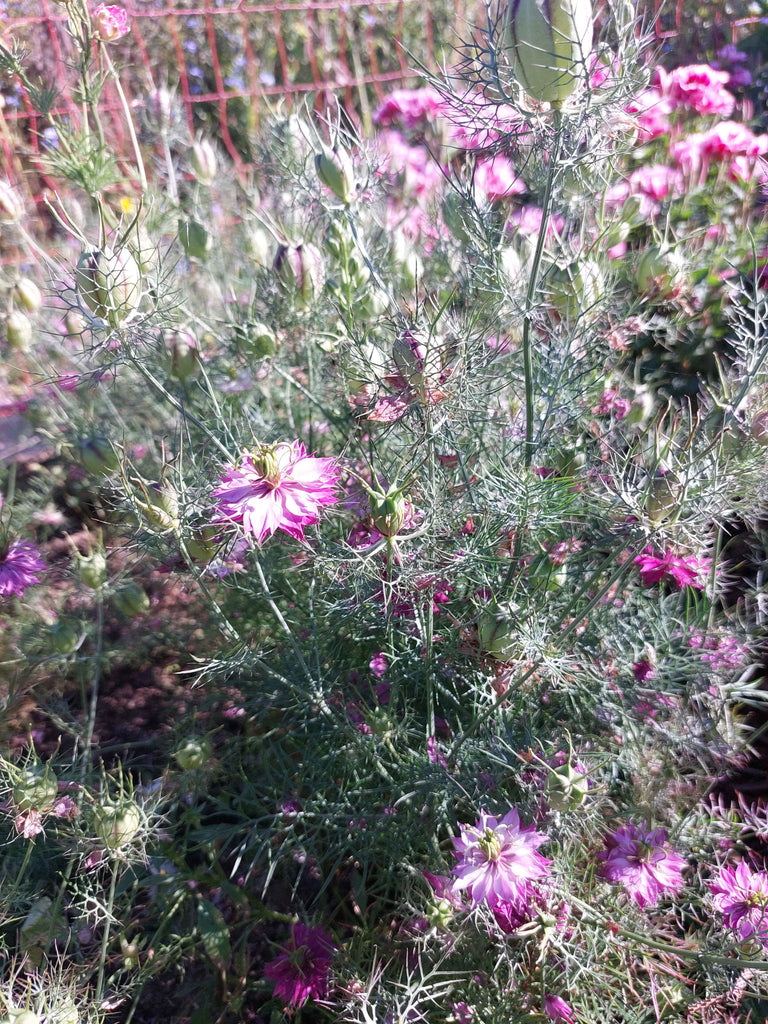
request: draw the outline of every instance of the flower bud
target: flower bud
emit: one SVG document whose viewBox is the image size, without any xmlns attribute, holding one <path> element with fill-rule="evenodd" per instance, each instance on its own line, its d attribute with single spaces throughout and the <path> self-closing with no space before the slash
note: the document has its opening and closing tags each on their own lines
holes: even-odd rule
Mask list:
<svg viewBox="0 0 768 1024">
<path fill-rule="evenodd" d="M 138 481 L 141 492 L 141 497 L 137 496 L 136 501 L 138 510 L 149 527 L 177 531 L 179 527 L 179 510 L 178 495 L 174 489 L 166 485 L 151 484 L 148 488 Z"/>
<path fill-rule="evenodd" d="M 534 100 L 559 106 L 586 78 L 586 63 L 592 47 L 593 27 L 591 0 L 508 0 L 503 20 L 503 45 L 513 74 L 526 93 Z"/>
<path fill-rule="evenodd" d="M 0 181 L 0 223 L 10 224 L 16 222 L 21 219 L 24 211 L 22 202 L 16 193 L 7 182 Z"/>
<path fill-rule="evenodd" d="M 245 237 L 245 250 L 247 254 L 258 266 L 267 267 L 271 261 L 272 241 L 271 235 L 262 226 L 254 225 Z"/>
<path fill-rule="evenodd" d="M 110 850 L 117 850 L 130 844 L 136 837 L 143 824 L 143 814 L 138 805 L 131 799 L 125 798 L 118 801 L 107 801 L 96 808 L 95 813 L 95 821 L 98 839 Z"/>
<path fill-rule="evenodd" d="M 196 374 L 199 369 L 199 352 L 196 339 L 189 331 L 163 331 L 163 340 L 169 352 L 171 362 L 170 375 L 175 379 L 183 382 Z"/>
<path fill-rule="evenodd" d="M 315 157 L 315 167 L 319 178 L 344 205 L 350 204 L 355 188 L 354 169 L 351 158 L 344 149 L 335 150 L 323 144 Z"/>
<path fill-rule="evenodd" d="M 29 278 L 23 277 L 18 280 L 14 286 L 12 294 L 14 302 L 28 312 L 33 314 L 38 312 L 42 305 L 43 298 L 41 290 L 35 282 Z"/>
<path fill-rule="evenodd" d="M 292 298 L 298 309 L 306 309 L 316 301 L 324 286 L 325 274 L 322 256 L 316 247 L 308 243 L 300 243 L 296 245 L 281 245 L 275 257 L 273 268 L 279 284 Z"/>
<path fill-rule="evenodd" d="M 49 767 L 40 762 L 36 762 L 27 766 L 20 771 L 19 776 L 12 788 L 12 800 L 15 810 L 23 813 L 34 809 L 40 811 L 54 805 L 58 792 L 58 786 L 56 777 Z"/>
<path fill-rule="evenodd" d="M 98 250 L 81 254 L 76 269 L 76 285 L 81 301 L 90 311 L 113 327 L 119 327 L 137 308 L 142 297 L 141 272 L 134 257 L 126 247 L 114 251 L 108 247 Z"/>
<path fill-rule="evenodd" d="M 138 583 L 130 582 L 121 587 L 113 594 L 112 599 L 113 606 L 118 613 L 129 621 L 148 611 L 150 607 L 150 600 L 143 588 Z"/>
<path fill-rule="evenodd" d="M 217 170 L 217 164 L 216 153 L 213 145 L 207 138 L 194 142 L 190 154 L 190 163 L 196 179 L 201 185 L 210 186 L 216 178 Z"/>
<path fill-rule="evenodd" d="M 6 322 L 6 338 L 9 348 L 24 352 L 28 351 L 32 340 L 33 333 L 32 324 L 28 317 L 20 311 L 15 310 L 8 314 Z"/>
<path fill-rule="evenodd" d="M 180 242 L 186 254 L 195 259 L 205 259 L 213 247 L 213 240 L 204 225 L 197 221 L 184 218 L 180 218 L 178 222 L 178 234 Z"/>
</svg>

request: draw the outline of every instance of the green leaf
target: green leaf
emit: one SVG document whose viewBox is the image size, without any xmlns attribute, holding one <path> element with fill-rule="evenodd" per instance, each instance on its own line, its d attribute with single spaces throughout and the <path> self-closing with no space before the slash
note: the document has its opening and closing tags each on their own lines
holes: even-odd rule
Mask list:
<svg viewBox="0 0 768 1024">
<path fill-rule="evenodd" d="M 223 969 L 229 961 L 231 956 L 231 949 L 228 926 L 221 912 L 209 901 L 201 899 L 198 905 L 198 930 L 206 953 L 218 968 Z"/>
</svg>

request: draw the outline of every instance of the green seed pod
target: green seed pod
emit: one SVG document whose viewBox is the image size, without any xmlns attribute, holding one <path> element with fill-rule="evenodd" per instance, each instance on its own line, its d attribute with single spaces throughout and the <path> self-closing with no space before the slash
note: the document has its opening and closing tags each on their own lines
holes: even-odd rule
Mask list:
<svg viewBox="0 0 768 1024">
<path fill-rule="evenodd" d="M 14 286 L 12 296 L 15 303 L 20 306 L 27 312 L 32 314 L 36 313 L 41 309 L 43 300 L 42 292 L 36 283 L 31 279 L 27 277 L 23 277 L 18 280 Z"/>
<path fill-rule="evenodd" d="M 593 24 L 591 0 L 508 0 L 503 18 L 502 44 L 515 78 L 532 99 L 558 106 L 586 79 L 586 63 L 592 48 Z"/>
<path fill-rule="evenodd" d="M 106 247 L 97 251 L 82 253 L 78 261 L 75 275 L 77 288 L 81 303 L 95 315 L 113 327 L 121 326 L 138 307 L 142 294 L 141 272 L 135 258 L 126 246 L 116 251 Z"/>
<path fill-rule="evenodd" d="M 178 222 L 178 234 L 179 240 L 186 254 L 192 258 L 204 260 L 213 248 L 213 240 L 204 225 L 195 220 L 180 218 Z"/>
<path fill-rule="evenodd" d="M 212 750 L 209 739 L 189 737 L 172 755 L 183 770 L 199 770 L 206 767 L 210 762 Z"/>
<path fill-rule="evenodd" d="M 117 470 L 120 465 L 120 459 L 118 453 L 110 441 L 102 436 L 94 436 L 80 442 L 77 450 L 79 461 L 88 473 L 94 476 L 106 476 Z"/>
<path fill-rule="evenodd" d="M 582 315 L 588 314 L 599 303 L 605 292 L 605 282 L 600 266 L 592 259 L 575 260 L 567 266 L 558 268 L 548 277 L 546 284 L 549 300 L 562 319 L 567 322 L 574 322 Z"/>
<path fill-rule="evenodd" d="M 349 155 L 344 149 L 334 150 L 322 143 L 320 150 L 315 154 L 315 166 L 319 179 L 330 189 L 334 196 L 346 205 L 350 203 L 355 191 L 354 167 Z"/>
<path fill-rule="evenodd" d="M 659 523 L 669 518 L 678 509 L 682 488 L 681 482 L 676 474 L 671 471 L 655 476 L 646 500 L 645 509 L 646 513 L 653 523 Z"/>
<path fill-rule="evenodd" d="M 183 382 L 197 374 L 199 370 L 199 351 L 196 339 L 189 331 L 163 331 L 163 340 L 168 350 L 170 357 L 170 375 L 175 379 Z"/>
<path fill-rule="evenodd" d="M 142 812 L 138 805 L 132 800 L 125 798 L 115 802 L 111 801 L 106 802 L 95 809 L 95 822 L 98 839 L 110 850 L 116 850 L 128 845 L 135 839 L 141 828 L 144 820 Z"/>
<path fill-rule="evenodd" d="M 518 634 L 515 619 L 510 610 L 498 605 L 491 605 L 480 613 L 478 620 L 478 640 L 481 651 L 500 661 L 507 662 L 520 653 L 520 645 L 517 639 Z"/>
<path fill-rule="evenodd" d="M 371 517 L 374 528 L 384 537 L 389 538 L 395 537 L 403 527 L 408 511 L 408 503 L 402 494 L 390 491 L 386 494 L 378 494 L 371 497 Z"/>
<path fill-rule="evenodd" d="M 81 582 L 90 589 L 99 590 L 106 581 L 107 573 L 107 560 L 102 550 L 95 549 L 86 557 L 78 555 L 77 560 L 78 575 Z"/>
<path fill-rule="evenodd" d="M 638 294 L 669 298 L 674 296 L 684 284 L 684 257 L 681 250 L 657 246 L 651 246 L 644 251 L 638 263 L 636 271 L 636 282 Z"/>
<path fill-rule="evenodd" d="M 137 583 L 129 582 L 120 587 L 112 596 L 112 604 L 116 611 L 126 619 L 132 620 L 148 611 L 150 607 L 150 600 L 143 588 Z"/>
<path fill-rule="evenodd" d="M 584 805 L 588 797 L 589 791 L 589 781 L 586 775 L 580 772 L 568 762 L 549 773 L 545 785 L 545 790 L 549 804 L 555 810 L 563 812 L 575 810 Z"/>
<path fill-rule="evenodd" d="M 277 351 L 277 339 L 275 334 L 269 326 L 259 321 L 255 321 L 240 325 L 236 329 L 236 337 L 246 355 L 259 359 L 270 357 Z"/>
<path fill-rule="evenodd" d="M 201 185 L 209 186 L 215 181 L 217 173 L 217 163 L 216 154 L 213 144 L 207 139 L 195 141 L 190 152 L 190 164 L 195 178 Z"/>
<path fill-rule="evenodd" d="M 71 623 L 65 622 L 58 622 L 49 628 L 48 633 L 48 644 L 51 650 L 56 653 L 62 655 L 67 655 L 73 653 L 76 649 L 78 644 L 79 636 L 78 632 Z"/>
<path fill-rule="evenodd" d="M 14 310 L 8 314 L 6 322 L 6 338 L 8 346 L 15 350 L 25 352 L 29 350 L 33 334 L 32 324 L 28 317 L 22 311 Z"/>
<path fill-rule="evenodd" d="M 33 809 L 40 811 L 54 805 L 58 792 L 57 778 L 47 765 L 38 762 L 21 769 L 20 774 L 12 789 L 12 801 L 16 810 L 20 812 L 27 812 Z"/>
<path fill-rule="evenodd" d="M 19 221 L 23 215 L 24 211 L 23 205 L 17 194 L 7 182 L 0 181 L 0 223 L 10 224 Z"/>
</svg>

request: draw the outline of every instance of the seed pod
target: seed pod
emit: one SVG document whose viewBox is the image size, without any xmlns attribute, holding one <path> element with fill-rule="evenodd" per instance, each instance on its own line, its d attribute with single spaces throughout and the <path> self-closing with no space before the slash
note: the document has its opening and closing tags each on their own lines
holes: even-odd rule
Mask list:
<svg viewBox="0 0 768 1024">
<path fill-rule="evenodd" d="M 210 760 L 212 751 L 210 741 L 205 738 L 201 739 L 190 737 L 174 752 L 173 756 L 183 770 L 198 770 L 207 766 Z"/>
<path fill-rule="evenodd" d="M 189 331 L 163 331 L 163 340 L 169 352 L 171 362 L 170 374 L 173 378 L 183 382 L 199 372 L 199 351 L 196 339 Z"/>
<path fill-rule="evenodd" d="M 605 282 L 600 266 L 593 259 L 575 260 L 567 266 L 558 268 L 548 277 L 547 284 L 549 301 L 565 322 L 574 322 L 581 315 L 589 313 L 599 302 L 605 291 Z"/>
<path fill-rule="evenodd" d="M 115 802 L 109 801 L 97 807 L 95 811 L 97 838 L 110 850 L 117 850 L 130 844 L 136 837 L 143 824 L 143 815 L 141 810 L 135 802 L 127 798 Z"/>
<path fill-rule="evenodd" d="M 591 0 L 508 0 L 504 13 L 502 43 L 515 78 L 532 99 L 558 106 L 586 79 L 586 60 L 592 49 L 593 26 Z"/>
<path fill-rule="evenodd" d="M 24 352 L 28 351 L 32 340 L 33 333 L 32 324 L 28 317 L 20 311 L 15 310 L 8 314 L 6 322 L 6 338 L 9 348 Z"/>
<path fill-rule="evenodd" d="M 106 247 L 100 250 L 81 254 L 76 269 L 76 285 L 82 304 L 99 318 L 105 320 L 111 327 L 119 327 L 137 309 L 142 295 L 141 272 L 134 256 L 124 247 L 116 251 Z"/>
<path fill-rule="evenodd" d="M 510 611 L 498 605 L 491 605 L 480 613 L 478 621 L 478 640 L 481 651 L 500 661 L 508 661 L 518 655 L 520 650 L 515 620 Z"/>
<path fill-rule="evenodd" d="M 279 284 L 292 298 L 297 308 L 303 310 L 311 306 L 318 298 L 323 288 L 325 280 L 325 271 L 322 257 L 319 251 L 314 245 L 307 243 L 300 243 L 296 245 L 281 245 L 275 257 L 273 268 Z"/>
<path fill-rule="evenodd" d="M 178 232 L 179 240 L 186 254 L 193 258 L 204 260 L 213 248 L 213 240 L 204 225 L 195 220 L 180 218 L 178 222 Z"/>
<path fill-rule="evenodd" d="M 682 489 L 682 485 L 677 475 L 673 472 L 659 473 L 653 480 L 646 502 L 645 511 L 652 522 L 659 523 L 670 517 L 678 507 Z"/>
<path fill-rule="evenodd" d="M 58 654 L 65 655 L 73 653 L 77 647 L 79 638 L 77 631 L 71 623 L 63 622 L 56 622 L 48 631 L 48 642 L 51 650 Z"/>
<path fill-rule="evenodd" d="M 106 476 L 117 470 L 120 464 L 119 455 L 109 440 L 103 436 L 97 435 L 80 442 L 78 449 L 79 461 L 88 473 L 95 476 Z"/>
<path fill-rule="evenodd" d="M 77 560 L 78 575 L 81 582 L 90 589 L 99 590 L 106 581 L 107 573 L 107 562 L 104 553 L 99 549 L 93 549 L 89 556 L 85 557 L 78 555 Z"/>
<path fill-rule="evenodd" d="M 58 786 L 55 774 L 44 763 L 38 762 L 21 769 L 20 776 L 13 786 L 12 791 L 12 800 L 15 808 L 20 812 L 27 812 L 34 809 L 39 811 L 49 807 L 55 802 L 58 792 Z"/>
<path fill-rule="evenodd" d="M 567 763 L 553 770 L 548 776 L 545 785 L 545 789 L 549 804 L 555 810 L 563 812 L 575 810 L 584 805 L 588 797 L 589 791 L 589 780 L 583 772 L 579 772 L 571 763 Z"/>
<path fill-rule="evenodd" d="M 124 585 L 113 594 L 112 601 L 115 610 L 126 619 L 131 620 L 148 611 L 150 607 L 150 600 L 143 588 L 137 583 L 130 582 Z"/>
<path fill-rule="evenodd" d="M 315 156 L 315 167 L 319 178 L 342 203 L 349 204 L 353 196 L 355 188 L 354 169 L 350 155 L 343 149 L 335 150 L 323 144 Z"/>
<path fill-rule="evenodd" d="M 217 172 L 217 162 L 215 150 L 212 143 L 207 138 L 194 142 L 190 154 L 190 163 L 196 179 L 202 185 L 209 186 L 215 181 Z"/>
<path fill-rule="evenodd" d="M 379 494 L 371 496 L 371 517 L 374 528 L 385 538 L 394 538 L 402 528 L 407 517 L 409 504 L 399 492 L 391 493 Z"/>
<path fill-rule="evenodd" d="M 18 280 L 14 286 L 12 294 L 14 302 L 23 307 L 26 312 L 34 314 L 38 312 L 42 305 L 43 298 L 41 290 L 34 281 L 27 277 L 23 277 Z"/>
<path fill-rule="evenodd" d="M 16 193 L 7 182 L 0 181 L 0 223 L 10 224 L 16 222 L 21 219 L 24 211 L 22 202 Z"/>
</svg>

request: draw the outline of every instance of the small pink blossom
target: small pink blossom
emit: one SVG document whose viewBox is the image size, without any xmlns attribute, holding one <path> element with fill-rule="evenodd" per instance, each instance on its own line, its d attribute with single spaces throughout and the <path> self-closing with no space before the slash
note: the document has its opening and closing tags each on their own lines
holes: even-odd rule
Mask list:
<svg viewBox="0 0 768 1024">
<path fill-rule="evenodd" d="M 479 159 L 475 167 L 474 183 L 476 190 L 483 195 L 490 201 L 496 201 L 515 195 L 524 194 L 528 188 L 510 160 L 502 155 L 496 155 L 492 157 Z"/>
<path fill-rule="evenodd" d="M 371 659 L 369 663 L 369 667 L 371 671 L 376 678 L 381 678 L 386 672 L 388 668 L 388 660 L 381 652 L 377 652 Z"/>
<path fill-rule="evenodd" d="M 40 811 L 32 807 L 30 810 L 18 814 L 15 819 L 15 826 L 17 831 L 23 838 L 28 839 L 40 834 L 43 832 L 42 815 Z"/>
<path fill-rule="evenodd" d="M 129 23 L 127 11 L 121 7 L 113 5 L 106 5 L 102 3 L 97 6 L 93 12 L 94 35 L 102 42 L 114 42 L 129 33 Z"/>
<path fill-rule="evenodd" d="M 39 574 L 45 567 L 45 563 L 40 556 L 37 548 L 30 542 L 17 539 L 5 545 L 0 544 L 0 598 L 5 598 L 13 595 L 22 597 L 26 589 L 31 586 L 39 583 Z"/>
<path fill-rule="evenodd" d="M 722 868 L 719 875 L 709 886 L 714 897 L 713 904 L 716 910 L 723 915 L 725 925 L 734 930 L 742 941 L 755 939 L 768 949 L 768 871 L 753 871 L 743 859 L 735 868 L 728 866 Z"/>
<path fill-rule="evenodd" d="M 373 122 L 380 127 L 388 127 L 398 123 L 408 129 L 424 126 L 434 120 L 443 112 L 444 106 L 443 98 L 437 90 L 431 87 L 419 89 L 398 89 L 389 94 L 374 112 Z"/>
<path fill-rule="evenodd" d="M 280 998 L 289 1006 L 299 1007 L 309 1000 L 322 1000 L 328 995 L 331 960 L 335 946 L 330 935 L 321 929 L 299 924 L 294 924 L 291 938 L 278 957 L 264 966 L 264 975 L 275 983 L 274 995 Z"/>
<path fill-rule="evenodd" d="M 657 76 L 662 93 L 676 105 L 690 106 L 701 114 L 715 114 L 728 118 L 735 108 L 735 97 L 724 88 L 731 78 L 728 72 L 717 70 L 706 64 L 679 67 L 668 73 L 657 67 Z"/>
<path fill-rule="evenodd" d="M 491 908 L 502 901 L 521 906 L 528 902 L 528 889 L 530 881 L 545 877 L 551 862 L 537 852 L 538 848 L 549 839 L 546 835 L 536 832 L 533 826 L 521 827 L 518 810 L 512 808 L 501 820 L 482 812 L 475 826 L 460 824 L 460 835 L 453 840 L 457 861 L 454 871 L 454 890 L 468 890 L 474 906 L 485 900 Z"/>
<path fill-rule="evenodd" d="M 638 130 L 638 142 L 644 143 L 663 134 L 667 134 L 670 130 L 669 116 L 674 108 L 672 103 L 656 89 L 650 89 L 639 93 L 627 107 L 626 111 L 635 116 Z"/>
<path fill-rule="evenodd" d="M 240 523 L 246 533 L 252 533 L 259 544 L 278 529 L 299 540 L 303 539 L 305 526 L 318 522 L 321 506 L 334 503 L 339 499 L 336 492 L 340 469 L 334 459 L 308 456 L 302 442 L 296 441 L 262 446 L 243 456 L 238 464 L 230 467 L 212 496 L 218 500 L 216 521 Z"/>
<path fill-rule="evenodd" d="M 663 892 L 677 893 L 683 886 L 682 872 L 686 865 L 686 860 L 666 843 L 666 834 L 663 828 L 650 831 L 645 831 L 645 826 L 643 822 L 639 827 L 628 823 L 606 837 L 606 849 L 596 855 L 602 863 L 600 874 L 612 882 L 621 884 L 639 907 L 654 906 Z"/>
<path fill-rule="evenodd" d="M 709 562 L 691 556 L 687 557 L 676 555 L 669 548 L 662 554 L 655 553 L 648 545 L 633 561 L 639 565 L 642 583 L 649 587 L 661 582 L 672 581 L 680 588 L 690 586 L 696 589 L 703 589 L 702 574 L 706 574 L 710 568 Z"/>
</svg>

